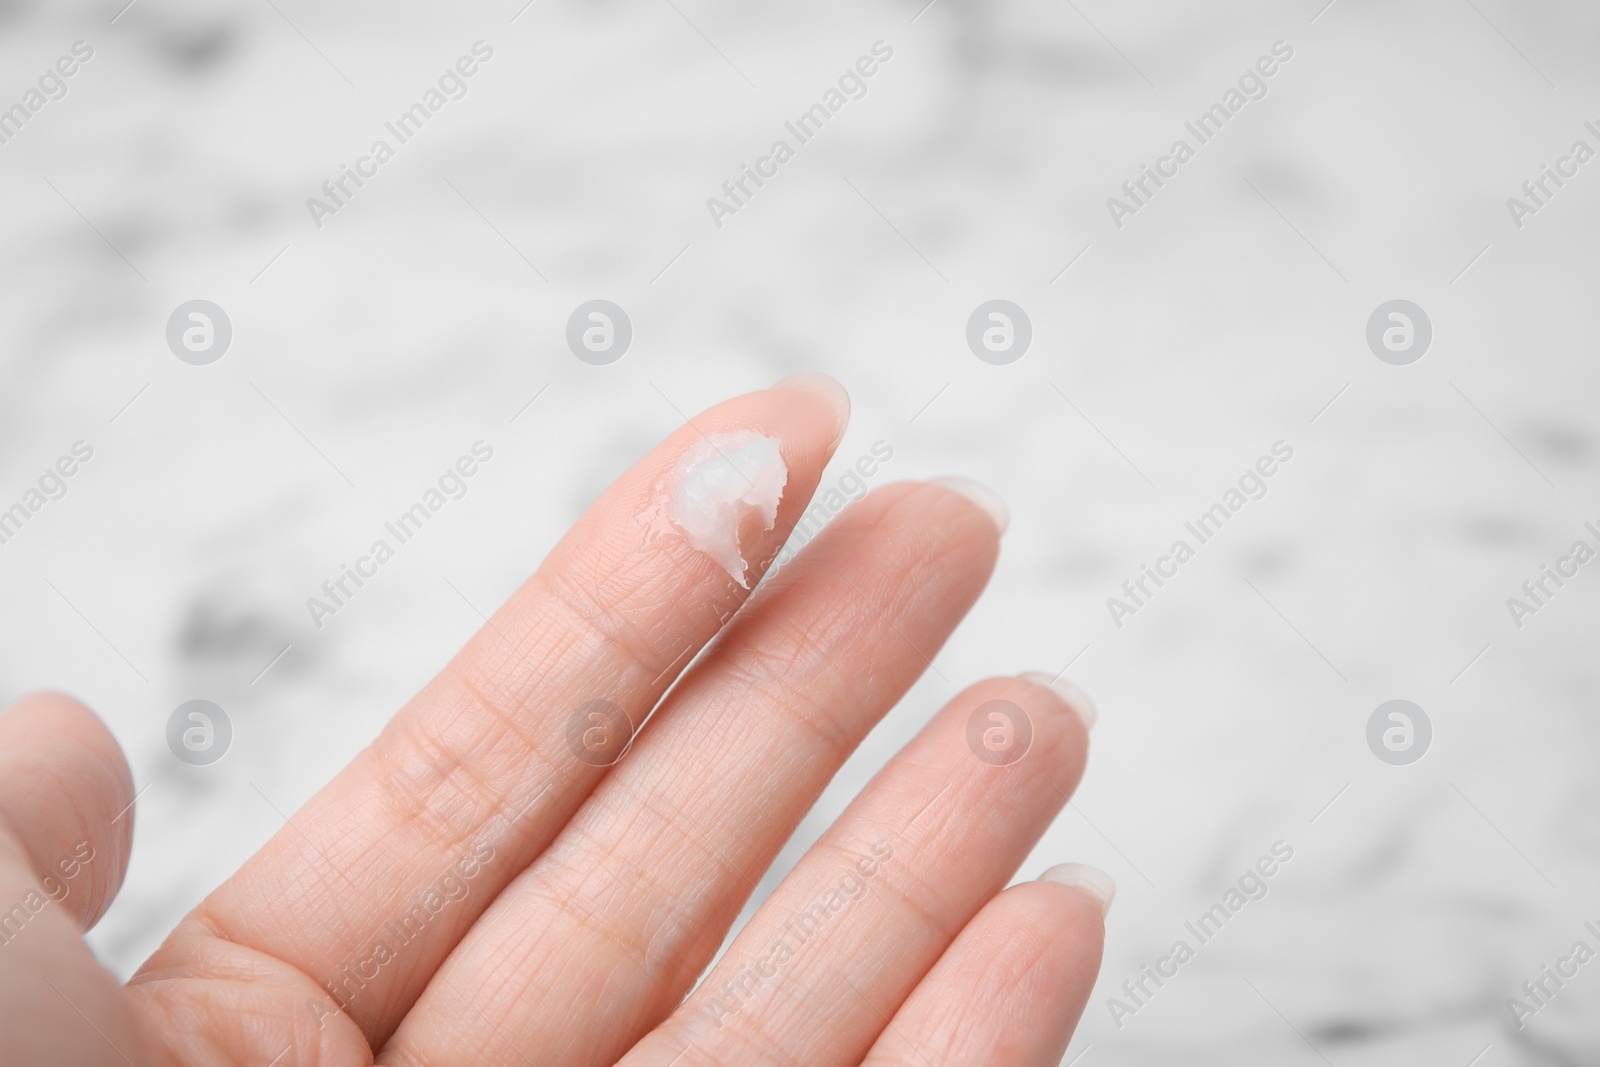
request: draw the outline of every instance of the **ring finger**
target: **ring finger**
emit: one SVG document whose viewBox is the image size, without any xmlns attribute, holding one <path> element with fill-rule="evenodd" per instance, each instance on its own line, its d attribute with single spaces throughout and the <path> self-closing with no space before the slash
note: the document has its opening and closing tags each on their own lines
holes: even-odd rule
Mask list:
<svg viewBox="0 0 1600 1067">
<path fill-rule="evenodd" d="M 702 983 L 665 1024 L 638 1044 L 622 1062 L 629 1067 L 781 1064 L 858 1065 L 889 1021 L 975 913 L 1001 889 L 1063 806 L 1083 771 L 1091 713 L 1082 696 L 1066 697 L 1035 681 L 1012 678 L 983 681 L 958 695 L 877 777 L 787 877 Z"/>
</svg>

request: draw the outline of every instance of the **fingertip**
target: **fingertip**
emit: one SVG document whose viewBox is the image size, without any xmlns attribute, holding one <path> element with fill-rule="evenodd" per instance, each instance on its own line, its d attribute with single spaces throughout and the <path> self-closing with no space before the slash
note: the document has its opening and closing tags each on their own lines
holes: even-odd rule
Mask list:
<svg viewBox="0 0 1600 1067">
<path fill-rule="evenodd" d="M 1074 863 L 1064 863 L 1050 867 L 1039 876 L 1038 881 L 1074 887 L 1090 894 L 1099 905 L 1102 919 L 1108 914 L 1117 892 L 1116 884 L 1113 878 L 1105 872 L 1087 865 Z"/>
<path fill-rule="evenodd" d="M 1098 719 L 1098 710 L 1095 702 L 1084 689 L 1064 677 L 1054 676 L 1042 671 L 1026 671 L 1019 674 L 1019 678 L 1048 688 L 1069 706 L 1082 722 L 1086 730 L 1092 730 Z"/>
<path fill-rule="evenodd" d="M 973 479 L 962 476 L 949 475 L 930 479 L 930 483 L 952 491 L 961 495 L 980 508 L 993 522 L 998 532 L 1004 534 L 1009 524 L 1009 508 L 997 493 L 985 485 Z"/>
<path fill-rule="evenodd" d="M 77 747 L 100 762 L 124 803 L 132 799 L 133 787 L 131 770 L 120 744 L 100 716 L 76 697 L 63 691 L 46 689 L 31 692 L 19 698 L 0 713 L 0 731 L 13 730 L 19 739 L 28 738 L 40 742 L 59 742 Z"/>
<path fill-rule="evenodd" d="M 798 390 L 819 396 L 827 401 L 832 411 L 835 429 L 829 449 L 830 455 L 840 442 L 848 426 L 851 413 L 851 401 L 847 390 L 837 379 L 820 372 L 808 371 L 791 375 L 774 384 L 771 388 L 775 390 Z"/>
<path fill-rule="evenodd" d="M 98 715 L 70 694 L 41 690 L 18 699 L 0 715 L 0 814 L 27 852 L 37 873 L 89 872 L 90 891 L 69 893 L 62 901 L 86 930 L 104 914 L 122 884 L 131 848 L 134 792 L 131 770 L 118 742 Z"/>
</svg>

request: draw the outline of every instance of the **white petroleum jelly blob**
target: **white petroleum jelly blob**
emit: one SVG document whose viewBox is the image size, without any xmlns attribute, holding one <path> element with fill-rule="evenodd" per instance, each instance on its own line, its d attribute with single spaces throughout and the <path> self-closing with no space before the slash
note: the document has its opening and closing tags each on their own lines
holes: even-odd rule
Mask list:
<svg viewBox="0 0 1600 1067">
<path fill-rule="evenodd" d="M 751 513 L 759 514 L 765 530 L 771 530 L 776 522 L 777 508 L 787 481 L 787 469 L 780 453 L 780 441 L 749 430 L 705 435 L 687 450 L 674 467 L 670 480 L 669 516 L 691 547 L 710 556 L 745 588 L 749 588 L 739 540 L 740 527 Z"/>
</svg>

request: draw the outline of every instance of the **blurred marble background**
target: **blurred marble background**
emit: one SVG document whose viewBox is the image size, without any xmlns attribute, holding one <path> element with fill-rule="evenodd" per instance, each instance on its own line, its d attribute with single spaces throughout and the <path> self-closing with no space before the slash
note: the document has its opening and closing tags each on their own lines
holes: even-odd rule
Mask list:
<svg viewBox="0 0 1600 1067">
<path fill-rule="evenodd" d="M 1585 567 L 1518 628 L 1505 603 L 1599 520 L 1595 285 L 1600 162 L 1582 166 L 1519 226 L 1505 203 L 1600 125 L 1599 8 L 1573 0 L 995 1 L 745 4 L 714 0 L 310 4 L 302 0 L 0 1 L 0 107 L 10 107 L 80 40 L 94 53 L 0 148 L 0 507 L 10 507 L 78 440 L 94 457 L 0 549 L 0 698 L 45 685 L 74 691 L 112 724 L 143 790 L 127 887 L 90 941 L 109 967 L 129 974 L 172 925 L 363 745 L 529 571 L 600 488 L 690 410 L 805 368 L 834 373 L 856 398 L 839 470 L 882 439 L 895 450 L 878 481 L 960 472 L 995 486 L 1014 513 L 992 589 L 924 679 L 848 765 L 761 888 L 761 895 L 950 689 L 988 673 L 1067 668 L 1103 709 L 1085 784 L 1020 876 L 1067 858 L 1097 864 L 1119 879 L 1103 974 L 1067 1062 L 1101 1065 L 1500 1065 L 1600 1063 L 1600 963 L 1586 967 L 1519 1029 L 1506 1003 L 1600 919 L 1598 567 Z M 337 617 L 315 629 L 304 600 L 479 438 L 497 459 Z M 1295 456 L 1138 614 L 1115 625 L 1106 604 L 1278 440 Z M 705 203 L 880 40 L 894 58 L 739 211 L 716 226 Z M 1293 51 L 1254 99 L 1119 228 L 1106 203 L 1281 40 Z M 1279 840 L 1294 859 L 1135 1014 L 1117 1018 L 1110 1001 Z M 307 204 L 478 40 L 494 55 L 336 214 L 314 222 Z M 596 296 L 626 308 L 635 340 L 619 363 L 591 367 L 566 349 L 568 314 Z M 164 333 L 174 307 L 200 297 L 225 308 L 234 336 L 224 359 L 203 368 L 175 360 Z M 194 697 L 225 707 L 235 732 L 225 760 L 193 768 L 168 751 L 167 716 Z M 967 316 L 992 297 L 1015 301 L 1032 319 L 1031 349 L 1005 367 L 982 363 L 966 345 Z M 1396 697 L 1423 707 L 1434 731 L 1425 759 L 1393 767 L 1368 749 L 1368 717 Z M 1394 367 L 1368 349 L 1367 318 L 1393 298 L 1425 309 L 1434 337 L 1421 361 Z"/>
</svg>

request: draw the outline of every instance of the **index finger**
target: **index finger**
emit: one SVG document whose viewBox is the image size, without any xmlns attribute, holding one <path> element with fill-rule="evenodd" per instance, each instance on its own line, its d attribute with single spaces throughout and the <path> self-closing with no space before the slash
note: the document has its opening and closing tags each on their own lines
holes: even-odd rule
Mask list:
<svg viewBox="0 0 1600 1067">
<path fill-rule="evenodd" d="M 205 900 L 135 978 L 135 983 L 197 977 L 208 938 L 240 944 L 291 966 L 321 985 L 327 1010 L 347 1013 L 377 1048 L 398 1023 L 438 965 L 496 894 L 550 843 L 686 664 L 741 604 L 802 514 L 848 419 L 848 400 L 839 384 L 821 375 L 804 375 L 713 407 L 676 432 L 610 487 L 553 550 L 538 570 L 363 752 L 233 877 Z M 291 973 L 283 976 L 302 1002 L 311 987 Z"/>
</svg>

